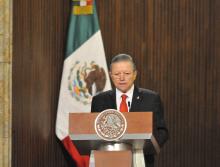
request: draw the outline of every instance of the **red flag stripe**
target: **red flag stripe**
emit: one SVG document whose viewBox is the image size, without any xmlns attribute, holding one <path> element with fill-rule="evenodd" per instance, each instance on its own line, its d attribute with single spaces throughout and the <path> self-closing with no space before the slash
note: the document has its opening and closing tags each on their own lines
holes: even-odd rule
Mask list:
<svg viewBox="0 0 220 167">
<path fill-rule="evenodd" d="M 94 3 L 91 1 L 87 1 L 87 5 L 92 5 Z"/>
<path fill-rule="evenodd" d="M 72 158 L 74 161 L 75 159 L 75 161 L 77 165 L 77 167 L 89 167 L 89 156 L 81 156 L 78 151 L 77 149 L 71 140 L 69 136 L 65 137 L 62 141 L 62 142 L 65 148 L 68 152 Z"/>
</svg>

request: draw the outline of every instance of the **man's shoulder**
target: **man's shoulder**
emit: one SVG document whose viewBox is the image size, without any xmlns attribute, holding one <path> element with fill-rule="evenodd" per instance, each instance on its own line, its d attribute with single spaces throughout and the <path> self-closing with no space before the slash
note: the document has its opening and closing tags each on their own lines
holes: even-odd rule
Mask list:
<svg viewBox="0 0 220 167">
<path fill-rule="evenodd" d="M 139 93 L 146 94 L 147 95 L 158 96 L 159 95 L 158 92 L 155 91 L 150 89 L 141 88 L 137 88 Z"/>
<path fill-rule="evenodd" d="M 93 98 L 103 98 L 104 97 L 113 95 L 113 90 L 109 90 L 107 91 L 101 92 L 95 95 Z"/>
</svg>

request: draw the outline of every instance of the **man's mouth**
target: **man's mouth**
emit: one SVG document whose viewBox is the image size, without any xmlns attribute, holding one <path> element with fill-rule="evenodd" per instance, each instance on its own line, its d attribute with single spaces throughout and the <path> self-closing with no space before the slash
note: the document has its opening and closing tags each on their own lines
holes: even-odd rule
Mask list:
<svg viewBox="0 0 220 167">
<path fill-rule="evenodd" d="M 119 83 L 119 85 L 123 85 L 122 86 L 127 84 L 125 83 Z"/>
</svg>

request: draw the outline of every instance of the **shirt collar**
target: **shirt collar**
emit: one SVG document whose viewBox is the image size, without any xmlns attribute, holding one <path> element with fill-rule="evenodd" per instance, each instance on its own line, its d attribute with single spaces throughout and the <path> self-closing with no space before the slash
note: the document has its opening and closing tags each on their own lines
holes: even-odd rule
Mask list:
<svg viewBox="0 0 220 167">
<path fill-rule="evenodd" d="M 134 88 L 134 83 L 131 88 L 125 93 L 122 92 L 116 88 L 116 93 L 117 97 L 121 97 L 122 94 L 128 95 L 126 96 L 130 99 L 132 99 Z"/>
</svg>

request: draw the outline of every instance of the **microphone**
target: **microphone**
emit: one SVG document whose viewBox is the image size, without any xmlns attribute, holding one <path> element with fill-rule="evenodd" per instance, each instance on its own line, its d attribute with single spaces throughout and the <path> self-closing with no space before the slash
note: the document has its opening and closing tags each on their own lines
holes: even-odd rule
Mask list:
<svg viewBox="0 0 220 167">
<path fill-rule="evenodd" d="M 128 107 L 130 110 L 130 101 L 128 101 Z"/>
</svg>

